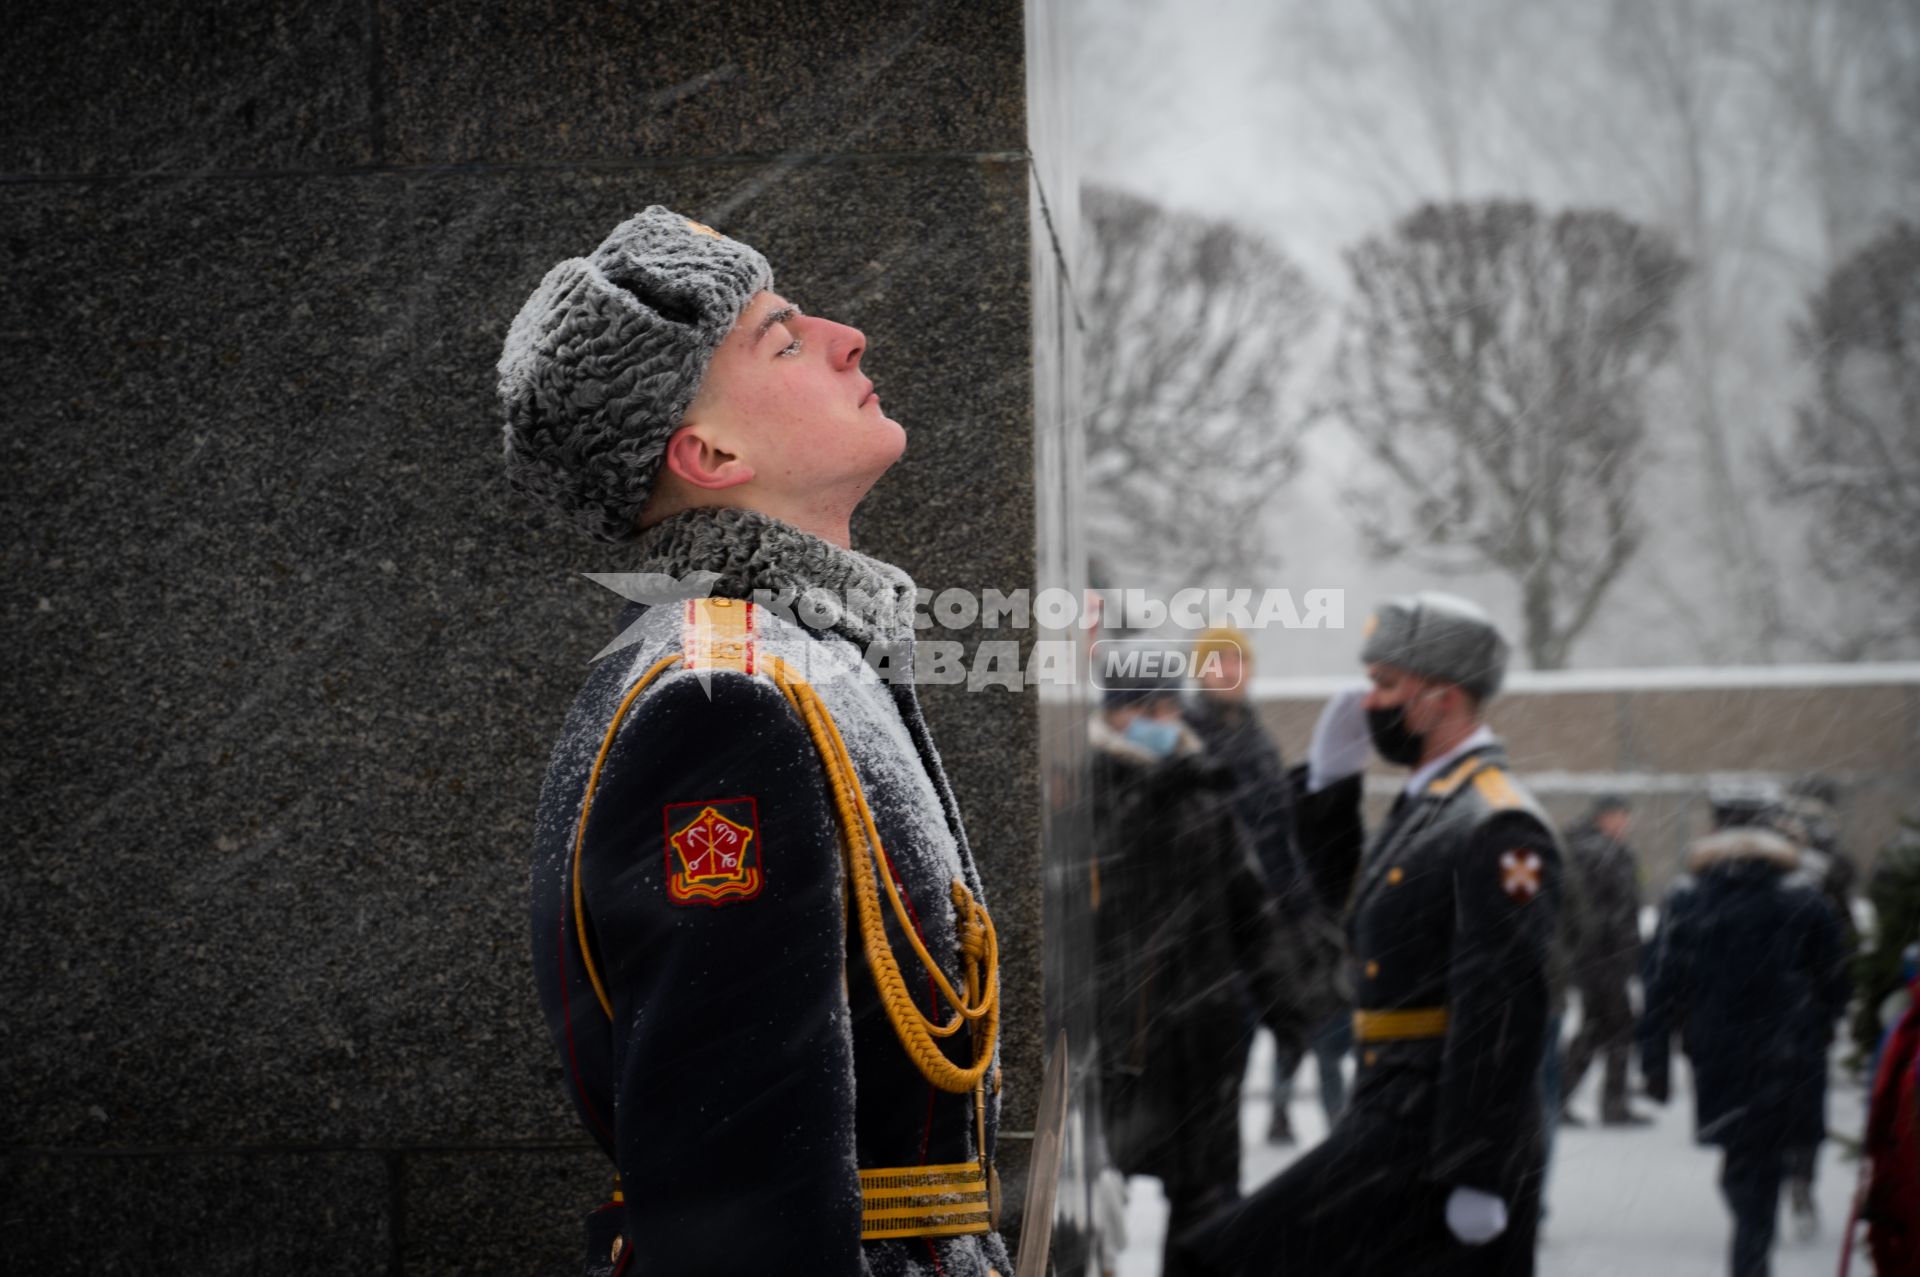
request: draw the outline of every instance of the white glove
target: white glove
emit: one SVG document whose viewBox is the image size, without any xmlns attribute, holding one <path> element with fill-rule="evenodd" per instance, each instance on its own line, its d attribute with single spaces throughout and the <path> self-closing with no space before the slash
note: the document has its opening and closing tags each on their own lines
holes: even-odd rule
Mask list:
<svg viewBox="0 0 1920 1277">
<path fill-rule="evenodd" d="M 1474 1246 L 1486 1244 L 1504 1232 L 1508 1223 L 1507 1207 L 1501 1198 L 1468 1187 L 1457 1187 L 1451 1192 L 1445 1207 L 1446 1222 L 1451 1232 L 1464 1244 Z"/>
<path fill-rule="evenodd" d="M 1330 699 L 1316 723 L 1308 754 L 1308 787 L 1310 792 L 1317 792 L 1339 781 L 1364 771 L 1372 756 L 1372 743 L 1364 702 L 1369 689 L 1363 685 L 1339 692 Z"/>
</svg>

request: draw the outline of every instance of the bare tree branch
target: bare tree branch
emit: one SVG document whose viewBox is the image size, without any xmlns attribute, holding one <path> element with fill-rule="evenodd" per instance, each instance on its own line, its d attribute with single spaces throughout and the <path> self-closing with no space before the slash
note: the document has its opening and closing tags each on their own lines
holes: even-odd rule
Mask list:
<svg viewBox="0 0 1920 1277">
<path fill-rule="evenodd" d="M 1803 503 L 1817 515 L 1814 552 L 1830 572 L 1854 577 L 1875 588 L 1883 607 L 1858 622 L 1860 633 L 1825 635 L 1834 650 L 1865 656 L 1901 640 L 1920 638 L 1920 605 L 1913 588 L 1920 575 L 1920 225 L 1898 221 L 1835 269 L 1810 299 L 1793 335 L 1816 375 L 1814 389 L 1799 407 L 1793 439 L 1771 458 L 1776 493 Z"/>
<path fill-rule="evenodd" d="M 1298 351 L 1319 318 L 1320 302 L 1303 273 L 1277 249 L 1237 226 L 1172 213 L 1144 199 L 1104 188 L 1088 188 L 1081 199 L 1088 229 L 1086 370 L 1090 548 L 1100 559 L 1153 577 L 1252 576 L 1278 566 L 1265 531 L 1263 510 L 1299 465 L 1298 440 L 1310 415 L 1289 394 Z"/>
<path fill-rule="evenodd" d="M 1526 646 L 1535 668 L 1559 668 L 1641 543 L 1641 525 L 1633 501 L 1645 432 L 1640 403 L 1642 387 L 1671 345 L 1673 302 L 1687 267 L 1663 237 L 1613 213 L 1584 211 L 1548 216 L 1526 202 L 1426 204 L 1347 253 L 1357 298 L 1335 362 L 1336 411 L 1390 477 L 1388 484 L 1347 494 L 1370 551 L 1447 571 L 1497 570 L 1521 588 Z"/>
</svg>

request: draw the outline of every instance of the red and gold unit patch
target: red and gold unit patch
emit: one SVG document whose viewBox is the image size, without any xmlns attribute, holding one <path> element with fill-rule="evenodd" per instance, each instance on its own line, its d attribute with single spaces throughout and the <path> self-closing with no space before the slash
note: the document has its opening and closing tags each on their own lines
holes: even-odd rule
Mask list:
<svg viewBox="0 0 1920 1277">
<path fill-rule="evenodd" d="M 665 809 L 667 892 L 673 904 L 716 906 L 758 896 L 764 880 L 755 800 L 751 796 L 667 805 Z"/>
<path fill-rule="evenodd" d="M 1500 860 L 1502 890 L 1511 898 L 1522 903 L 1532 899 L 1541 889 L 1542 862 L 1538 854 L 1530 849 L 1516 849 L 1503 853 Z"/>
</svg>

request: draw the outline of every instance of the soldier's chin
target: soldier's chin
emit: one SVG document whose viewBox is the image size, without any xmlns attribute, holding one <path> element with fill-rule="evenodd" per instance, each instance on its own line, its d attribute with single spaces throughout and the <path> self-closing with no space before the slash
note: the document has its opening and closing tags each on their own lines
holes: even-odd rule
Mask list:
<svg viewBox="0 0 1920 1277">
<path fill-rule="evenodd" d="M 885 465 L 890 466 L 904 454 L 907 444 L 907 432 L 901 424 L 890 417 L 881 417 L 891 441 L 890 448 L 886 447 L 880 449 L 885 457 Z"/>
</svg>

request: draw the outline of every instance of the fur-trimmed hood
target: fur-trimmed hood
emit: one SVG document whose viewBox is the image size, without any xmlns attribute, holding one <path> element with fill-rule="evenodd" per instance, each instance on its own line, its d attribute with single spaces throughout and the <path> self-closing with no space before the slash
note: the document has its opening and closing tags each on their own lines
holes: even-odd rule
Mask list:
<svg viewBox="0 0 1920 1277">
<path fill-rule="evenodd" d="M 1783 835 L 1768 829 L 1752 827 L 1738 827 L 1720 830 L 1695 840 L 1689 847 L 1687 872 L 1698 873 L 1717 866 L 1739 862 L 1769 863 L 1785 871 L 1797 870 L 1801 860 L 1799 847 Z"/>
</svg>

